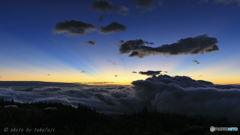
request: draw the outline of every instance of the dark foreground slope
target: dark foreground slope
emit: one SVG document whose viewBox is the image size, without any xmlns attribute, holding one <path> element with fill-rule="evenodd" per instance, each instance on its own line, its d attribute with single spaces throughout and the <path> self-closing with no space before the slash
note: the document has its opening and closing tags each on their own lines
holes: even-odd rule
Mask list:
<svg viewBox="0 0 240 135">
<path fill-rule="evenodd" d="M 209 121 L 202 118 L 195 118 L 187 117 L 182 115 L 174 114 L 165 114 L 156 112 L 148 112 L 146 107 L 142 110 L 136 113 L 130 115 L 124 114 L 117 118 L 113 118 L 100 113 L 96 112 L 96 110 L 79 104 L 78 108 L 75 108 L 69 105 L 64 105 L 60 103 L 20 103 L 16 103 L 12 100 L 13 101 L 4 101 L 3 98 L 0 102 L 0 134 L 13 134 L 17 135 L 34 134 L 74 135 L 144 135 L 204 135 L 227 134 L 239 134 L 239 132 L 210 132 L 210 126 L 221 127 L 236 127 L 240 125 L 238 125 L 229 123 L 218 120 L 213 120 Z M 17 105 L 19 108 L 5 108 L 4 105 Z M 57 110 L 43 110 L 47 107 L 57 107 Z"/>
</svg>

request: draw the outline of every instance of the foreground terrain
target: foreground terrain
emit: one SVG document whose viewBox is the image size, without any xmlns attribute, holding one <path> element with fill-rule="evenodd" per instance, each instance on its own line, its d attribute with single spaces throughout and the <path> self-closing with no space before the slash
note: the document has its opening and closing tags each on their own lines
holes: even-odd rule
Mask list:
<svg viewBox="0 0 240 135">
<path fill-rule="evenodd" d="M 129 114 L 125 113 L 118 117 L 113 117 L 98 113 L 95 109 L 79 104 L 77 108 L 68 105 L 64 105 L 61 103 L 49 103 L 45 102 L 31 103 L 17 103 L 13 101 L 6 101 L 2 98 L 0 101 L 0 134 L 13 134 L 17 135 L 32 134 L 43 134 L 66 135 L 113 135 L 158 135 L 162 134 L 171 135 L 203 135 L 226 134 L 239 134 L 239 131 L 231 132 L 210 132 L 210 126 L 221 127 L 240 127 L 238 123 L 238 125 L 221 120 L 207 120 L 203 118 L 194 118 L 181 115 L 178 114 L 160 113 L 156 111 L 152 112 L 148 112 L 147 108 L 145 107 L 137 113 Z M 11 107 L 6 105 L 16 105 Z"/>
</svg>

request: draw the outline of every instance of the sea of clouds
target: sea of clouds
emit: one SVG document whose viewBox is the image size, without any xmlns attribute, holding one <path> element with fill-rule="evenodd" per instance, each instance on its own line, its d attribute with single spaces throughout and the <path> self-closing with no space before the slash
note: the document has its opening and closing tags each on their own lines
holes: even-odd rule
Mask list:
<svg viewBox="0 0 240 135">
<path fill-rule="evenodd" d="M 22 82 L 12 84 L 0 83 L 0 96 L 7 100 L 13 99 L 19 102 L 60 102 L 66 104 L 70 104 L 76 107 L 79 103 L 95 108 L 99 112 L 109 115 L 122 115 L 125 111 L 128 113 L 137 112 L 146 106 L 151 111 L 156 110 L 159 112 L 164 112 L 177 113 L 192 116 L 197 116 L 209 118 L 221 118 L 233 121 L 240 121 L 240 85 L 214 85 L 213 83 L 200 80 L 194 80 L 189 77 L 183 76 L 175 76 L 161 75 L 157 76 L 153 75 L 145 80 L 141 80 L 133 81 L 131 86 L 120 86 L 116 85 L 100 86 L 77 84 L 51 83 L 34 83 L 30 82 L 27 84 Z"/>
</svg>

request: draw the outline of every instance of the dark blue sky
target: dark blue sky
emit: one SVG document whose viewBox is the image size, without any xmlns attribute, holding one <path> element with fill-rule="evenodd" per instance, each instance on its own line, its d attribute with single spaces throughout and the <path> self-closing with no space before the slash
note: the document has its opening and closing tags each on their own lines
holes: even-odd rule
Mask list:
<svg viewBox="0 0 240 135">
<path fill-rule="evenodd" d="M 19 81 L 44 81 L 77 82 L 99 82 L 103 81 L 121 84 L 128 84 L 133 80 L 147 78 L 139 74 L 133 74 L 132 71 L 137 71 L 158 70 L 167 71 L 171 75 L 185 75 L 190 76 L 195 79 L 201 79 L 210 81 L 219 84 L 232 84 L 239 83 L 240 75 L 239 51 L 240 19 L 240 7 L 238 2 L 233 0 L 230 4 L 222 0 L 211 0 L 207 1 L 195 0 L 168 0 L 156 1 L 134 0 L 111 0 L 103 2 L 111 2 L 109 7 L 102 7 L 100 6 L 93 8 L 93 3 L 101 1 L 89 0 L 7 0 L 2 0 L 0 6 L 0 15 L 1 19 L 0 32 L 0 72 L 1 80 L 8 81 L 12 80 Z M 115 44 L 119 44 L 120 40 L 128 41 L 141 39 L 148 42 L 153 42 L 153 45 L 144 45 L 156 48 L 166 44 L 170 45 L 177 42 L 177 40 L 200 36 L 207 33 L 208 37 L 216 38 L 219 49 L 220 50 L 202 54 L 183 54 L 164 56 L 163 53 L 154 55 L 153 52 L 143 58 L 135 57 L 128 57 L 128 54 L 121 53 Z M 77 34 L 72 35 L 66 30 L 62 33 L 54 33 L 57 23 L 63 23 L 74 19 L 78 22 L 83 22 L 87 24 L 93 24 L 97 30 L 86 31 L 84 35 Z M 110 33 L 100 33 L 100 26 L 106 27 L 113 22 L 117 22 L 127 29 L 114 30 L 115 26 Z M 96 45 L 88 45 L 87 41 L 93 41 Z M 197 61 L 201 64 L 196 64 L 193 60 Z M 101 15 L 102 20 L 98 21 Z M 134 16 L 137 12 L 139 16 Z"/>
</svg>

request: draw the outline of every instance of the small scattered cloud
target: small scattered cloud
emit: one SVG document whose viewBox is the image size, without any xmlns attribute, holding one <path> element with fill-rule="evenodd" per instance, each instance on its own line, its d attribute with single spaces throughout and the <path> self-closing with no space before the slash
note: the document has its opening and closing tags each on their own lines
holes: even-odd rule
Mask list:
<svg viewBox="0 0 240 135">
<path fill-rule="evenodd" d="M 126 26 L 125 26 L 122 24 L 120 24 L 116 22 L 112 22 L 112 23 L 106 26 L 107 27 L 101 26 L 99 32 L 103 34 L 107 34 L 114 33 L 122 32 L 126 31 Z"/>
<path fill-rule="evenodd" d="M 129 40 L 120 45 L 119 50 L 120 54 L 127 54 L 131 52 L 132 53 L 128 56 L 131 57 L 137 57 L 142 58 L 146 56 L 153 55 L 185 55 L 192 54 L 190 55 L 208 53 L 219 50 L 218 46 L 215 44 L 218 42 L 216 38 L 212 37 L 208 37 L 206 34 L 195 37 L 191 37 L 183 39 L 179 39 L 177 43 L 167 44 L 157 47 L 154 48 L 143 44 L 152 44 L 150 43 L 141 39 L 137 40 Z"/>
<path fill-rule="evenodd" d="M 134 73 L 138 73 L 135 71 L 131 72 Z"/>
<path fill-rule="evenodd" d="M 84 45 L 84 42 L 81 42 L 81 45 Z"/>
<path fill-rule="evenodd" d="M 116 74 L 115 77 L 118 77 Z"/>
<path fill-rule="evenodd" d="M 94 10 L 101 13 L 113 13 L 111 12 L 115 11 L 120 15 L 126 15 L 128 12 L 128 8 L 124 6 L 117 6 L 111 5 L 113 4 L 108 1 L 100 0 L 95 0 L 90 7 L 90 9 Z"/>
<path fill-rule="evenodd" d="M 85 71 L 81 71 L 81 73 L 85 73 Z"/>
<path fill-rule="evenodd" d="M 140 71 L 139 74 L 151 76 L 153 75 L 157 75 L 161 73 L 163 71 L 155 71 L 149 70 L 145 72 L 144 71 Z"/>
<path fill-rule="evenodd" d="M 117 61 L 114 61 L 108 60 L 108 62 L 114 65 L 120 65 L 115 62 Z"/>
<path fill-rule="evenodd" d="M 163 72 L 167 73 L 169 72 L 165 71 Z"/>
<path fill-rule="evenodd" d="M 46 74 L 49 76 L 50 76 L 50 74 Z"/>
<path fill-rule="evenodd" d="M 83 36 L 86 32 L 87 31 L 91 31 L 96 30 L 96 27 L 92 24 L 85 23 L 81 21 L 77 21 L 73 19 L 73 20 L 70 21 L 60 22 L 56 24 L 54 30 L 54 34 L 57 33 L 58 33 L 58 34 L 67 32 L 68 33 L 71 35 L 79 35 Z"/>
<path fill-rule="evenodd" d="M 93 41 L 88 41 L 87 44 L 90 45 L 95 45 L 95 42 Z"/>
<path fill-rule="evenodd" d="M 193 60 L 191 61 L 197 63 L 195 64 L 199 64 L 201 63 L 196 60 Z"/>
</svg>

